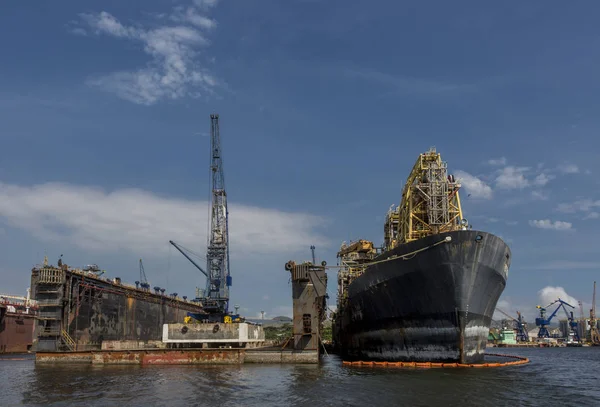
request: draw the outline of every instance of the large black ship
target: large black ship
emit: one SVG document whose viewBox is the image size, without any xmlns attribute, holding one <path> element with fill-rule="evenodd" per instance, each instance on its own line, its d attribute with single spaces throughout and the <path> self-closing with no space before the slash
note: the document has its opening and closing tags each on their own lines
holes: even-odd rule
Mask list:
<svg viewBox="0 0 600 407">
<path fill-rule="evenodd" d="M 334 345 L 346 360 L 393 361 L 415 361 L 475 363 L 483 360 L 492 316 L 499 298 L 505 287 L 511 258 L 510 248 L 498 237 L 484 231 L 473 230 L 463 217 L 458 192 L 461 185 L 453 176 L 447 174 L 446 164 L 434 149 L 420 155 L 404 187 L 401 204 L 387 213 L 384 230 L 384 247 L 378 251 L 370 241 L 362 240 L 342 245 L 338 254 L 341 268 L 338 274 L 338 308 L 334 317 L 333 332 Z"/>
</svg>

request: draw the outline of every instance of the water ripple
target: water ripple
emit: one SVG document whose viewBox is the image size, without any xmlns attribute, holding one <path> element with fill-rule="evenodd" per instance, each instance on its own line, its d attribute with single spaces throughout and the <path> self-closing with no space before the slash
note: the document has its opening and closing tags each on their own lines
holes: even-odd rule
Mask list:
<svg viewBox="0 0 600 407">
<path fill-rule="evenodd" d="M 598 388 L 598 373 L 600 369 L 600 347 L 586 348 L 515 349 L 507 352 L 529 357 L 532 361 L 529 365 L 490 369 L 407 369 L 352 367 L 344 366 L 336 356 L 326 357 L 320 366 L 295 365 L 191 366 L 141 366 L 35 365 L 32 357 L 0 357 L 0 379 L 3 384 L 0 394 L 0 406 L 178 406 L 308 406 L 385 406 L 389 405 L 428 406 L 433 405 L 456 406 L 547 406 L 550 399 L 553 405 L 600 406 L 600 392 Z"/>
</svg>

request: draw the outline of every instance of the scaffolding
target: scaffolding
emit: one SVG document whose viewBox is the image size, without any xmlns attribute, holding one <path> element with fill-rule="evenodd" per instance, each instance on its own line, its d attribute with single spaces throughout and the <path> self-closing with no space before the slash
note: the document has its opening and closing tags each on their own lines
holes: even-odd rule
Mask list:
<svg viewBox="0 0 600 407">
<path fill-rule="evenodd" d="M 376 256 L 377 251 L 374 247 L 373 242 L 361 239 L 350 243 L 351 244 L 342 243 L 340 249 L 337 254 L 339 270 L 337 277 L 338 286 L 337 305 L 338 310 L 343 309 L 347 300 L 347 287 L 358 277 L 363 273 L 365 269 L 364 264 L 370 262 Z"/>
<path fill-rule="evenodd" d="M 400 205 L 396 209 L 392 206 L 388 212 L 384 226 L 384 246 L 386 250 L 390 250 L 401 244 L 419 239 L 434 234 L 463 229 L 467 228 L 467 223 L 463 216 L 458 191 L 461 185 L 455 179 L 453 175 L 448 175 L 447 168 L 447 163 L 441 160 L 441 155 L 432 148 L 425 153 L 420 154 L 404 186 Z"/>
<path fill-rule="evenodd" d="M 401 201 L 398 206 L 391 205 L 386 215 L 384 225 L 384 240 L 382 248 L 375 248 L 373 242 L 361 239 L 348 244 L 344 242 L 337 253 L 339 270 L 338 275 L 338 296 L 337 309 L 342 310 L 346 302 L 348 286 L 365 271 L 367 264 L 383 251 L 391 250 L 399 245 L 434 234 L 458 230 L 465 230 L 468 226 L 467 220 L 463 218 L 458 190 L 462 187 L 455 179 L 453 175 L 448 175 L 447 166 L 435 148 L 430 148 L 427 152 L 420 154 L 403 188 Z"/>
</svg>

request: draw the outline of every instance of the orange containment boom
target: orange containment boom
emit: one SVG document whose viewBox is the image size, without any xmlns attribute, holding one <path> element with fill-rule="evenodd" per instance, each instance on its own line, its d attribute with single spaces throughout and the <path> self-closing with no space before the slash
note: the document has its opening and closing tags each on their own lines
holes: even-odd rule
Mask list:
<svg viewBox="0 0 600 407">
<path fill-rule="evenodd" d="M 363 361 L 343 361 L 343 366 L 386 367 L 403 367 L 426 368 L 472 368 L 499 367 L 521 365 L 529 363 L 529 358 L 512 355 L 496 354 L 486 354 L 486 356 L 491 356 L 515 359 L 515 360 L 504 362 L 478 363 L 471 364 L 449 363 L 421 362 L 377 362 L 371 361 L 367 362 Z"/>
</svg>

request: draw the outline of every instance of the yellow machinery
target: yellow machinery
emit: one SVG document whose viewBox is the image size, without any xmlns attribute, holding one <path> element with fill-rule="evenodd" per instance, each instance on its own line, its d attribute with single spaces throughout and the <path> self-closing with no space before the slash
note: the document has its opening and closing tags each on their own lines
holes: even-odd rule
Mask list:
<svg viewBox="0 0 600 407">
<path fill-rule="evenodd" d="M 447 163 L 441 160 L 441 155 L 432 148 L 425 153 L 420 154 L 411 172 L 403 189 L 401 202 L 397 208 L 391 207 L 386 217 L 384 228 L 384 244 L 385 250 L 390 250 L 401 244 L 419 239 L 434 234 L 466 228 L 466 220 L 462 218 L 462 213 L 458 191 L 461 183 L 456 182 L 453 175 L 447 175 Z"/>
<path fill-rule="evenodd" d="M 402 198 L 399 207 L 392 205 L 387 213 L 384 225 L 384 250 L 390 250 L 401 244 L 416 240 L 433 234 L 463 229 L 467 229 L 467 221 L 463 218 L 458 191 L 461 185 L 455 180 L 454 175 L 447 175 L 447 163 L 442 161 L 440 154 L 436 152 L 435 147 L 420 155 L 413 167 L 402 192 Z M 339 262 L 340 269 L 338 273 L 338 309 L 341 309 L 347 297 L 347 288 L 351 282 L 364 272 L 366 264 L 372 261 L 378 254 L 371 241 L 359 240 L 347 244 L 343 243 L 337 255 Z"/>
<path fill-rule="evenodd" d="M 373 242 L 362 239 L 349 244 L 343 243 L 337 255 L 340 260 L 338 265 L 342 266 L 338 272 L 338 310 L 342 307 L 347 298 L 347 288 L 351 282 L 363 273 L 365 269 L 364 264 L 369 262 L 376 256 L 377 252 L 374 247 Z"/>
</svg>

